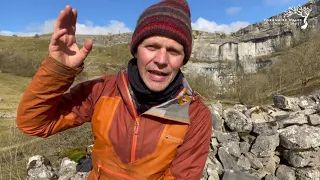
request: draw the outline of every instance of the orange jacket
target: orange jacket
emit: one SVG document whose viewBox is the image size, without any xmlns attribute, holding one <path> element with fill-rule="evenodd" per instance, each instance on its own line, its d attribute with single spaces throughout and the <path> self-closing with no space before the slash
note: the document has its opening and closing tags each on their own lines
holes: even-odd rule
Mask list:
<svg viewBox="0 0 320 180">
<path fill-rule="evenodd" d="M 76 75 L 81 71 L 67 67 L 52 58 L 47 56 L 25 92 L 18 107 L 17 118 L 17 125 L 24 133 L 45 138 L 49 136 L 67 129 L 78 126 L 86 122 L 91 122 L 94 139 L 92 157 L 93 169 L 87 179 L 136 179 L 140 180 L 147 179 L 200 179 L 209 150 L 209 146 L 212 129 L 211 114 L 207 106 L 200 101 L 198 96 L 193 95 L 188 84 L 184 79 L 184 88 L 176 98 L 157 106 L 153 107 L 144 113 L 138 115 L 135 108 L 135 103 L 131 98 L 131 92 L 128 83 L 126 71 L 122 71 L 115 75 L 109 75 L 78 84 L 67 93 L 65 93 L 72 84 Z"/>
</svg>

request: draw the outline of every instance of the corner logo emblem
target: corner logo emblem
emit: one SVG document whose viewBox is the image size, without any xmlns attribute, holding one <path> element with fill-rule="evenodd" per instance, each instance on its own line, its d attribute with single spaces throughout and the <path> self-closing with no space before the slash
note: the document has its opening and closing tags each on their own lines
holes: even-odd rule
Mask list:
<svg viewBox="0 0 320 180">
<path fill-rule="evenodd" d="M 308 25 L 308 18 L 311 12 L 311 8 L 305 7 L 305 6 L 303 7 L 299 5 L 300 6 L 294 7 L 289 7 L 289 8 L 284 14 L 284 16 L 288 18 L 293 15 L 295 14 L 303 18 L 303 26 L 302 24 L 301 29 L 306 29 Z"/>
</svg>

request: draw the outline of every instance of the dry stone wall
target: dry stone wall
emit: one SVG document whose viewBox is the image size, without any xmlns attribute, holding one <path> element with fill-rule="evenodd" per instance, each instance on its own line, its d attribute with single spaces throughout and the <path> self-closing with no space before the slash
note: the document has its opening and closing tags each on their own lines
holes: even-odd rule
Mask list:
<svg viewBox="0 0 320 180">
<path fill-rule="evenodd" d="M 320 180 L 320 118 L 318 106 L 320 99 L 319 95 L 312 95 L 305 97 L 298 98 L 276 95 L 274 98 L 274 104 L 269 106 L 262 107 L 258 106 L 254 107 L 250 107 L 242 105 L 236 105 L 232 108 L 222 110 L 221 104 L 214 104 L 209 106 L 212 112 L 213 132 L 211 139 L 210 153 L 205 166 L 202 180 L 252 180 L 264 179 L 267 180 Z"/>
</svg>

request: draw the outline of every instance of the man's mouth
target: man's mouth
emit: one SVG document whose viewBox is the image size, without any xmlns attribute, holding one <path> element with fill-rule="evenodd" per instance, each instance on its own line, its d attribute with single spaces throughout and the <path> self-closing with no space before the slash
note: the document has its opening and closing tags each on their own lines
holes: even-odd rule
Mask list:
<svg viewBox="0 0 320 180">
<path fill-rule="evenodd" d="M 155 70 L 149 70 L 148 72 L 148 76 L 151 81 L 158 82 L 164 82 L 167 78 L 169 75 L 169 73 L 167 73 Z"/>
<path fill-rule="evenodd" d="M 165 73 L 160 71 L 153 70 L 149 70 L 148 72 L 154 75 L 163 76 L 167 76 L 168 74 L 169 73 Z"/>
</svg>

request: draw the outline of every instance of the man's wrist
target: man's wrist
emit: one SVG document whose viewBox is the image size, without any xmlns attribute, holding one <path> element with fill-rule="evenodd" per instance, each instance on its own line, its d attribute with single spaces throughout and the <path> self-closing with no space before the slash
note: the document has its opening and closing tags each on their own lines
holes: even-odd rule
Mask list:
<svg viewBox="0 0 320 180">
<path fill-rule="evenodd" d="M 47 57 L 42 64 L 48 68 L 52 70 L 61 74 L 67 75 L 70 76 L 75 76 L 79 74 L 83 71 L 84 67 L 84 63 L 82 62 L 79 66 L 75 67 L 70 67 L 58 61 L 49 54 L 48 53 Z"/>
</svg>

